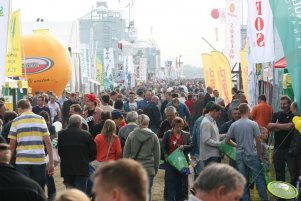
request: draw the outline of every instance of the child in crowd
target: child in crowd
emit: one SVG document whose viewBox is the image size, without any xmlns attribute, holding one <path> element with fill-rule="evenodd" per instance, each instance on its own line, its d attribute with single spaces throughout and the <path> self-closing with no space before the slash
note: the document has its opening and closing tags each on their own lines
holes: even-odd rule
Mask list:
<svg viewBox="0 0 301 201">
<path fill-rule="evenodd" d="M 261 141 L 261 149 L 262 159 L 262 163 L 267 167 L 269 167 L 269 155 L 268 146 L 266 142 L 268 138 L 269 133 L 268 129 L 264 127 L 260 127 L 260 131 L 261 133 L 260 137 Z"/>
</svg>

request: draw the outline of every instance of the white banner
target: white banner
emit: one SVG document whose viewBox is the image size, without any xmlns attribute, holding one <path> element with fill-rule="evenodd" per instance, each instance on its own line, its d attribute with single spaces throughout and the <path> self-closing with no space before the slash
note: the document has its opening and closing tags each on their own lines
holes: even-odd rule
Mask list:
<svg viewBox="0 0 301 201">
<path fill-rule="evenodd" d="M 241 0 L 226 0 L 226 11 L 225 15 L 226 19 L 226 50 L 225 54 L 229 60 L 229 61 L 232 67 L 235 63 L 240 62 L 241 39 Z"/>
<path fill-rule="evenodd" d="M 139 71 L 139 80 L 145 81 L 146 83 L 147 79 L 147 58 L 140 58 Z"/>
<path fill-rule="evenodd" d="M 248 68 L 248 86 L 249 100 L 249 104 L 252 109 L 256 104 L 256 65 L 251 63 L 249 63 Z"/>
<path fill-rule="evenodd" d="M 104 60 L 103 62 L 104 64 L 104 68 L 105 76 L 106 78 L 110 78 L 111 74 L 112 76 L 112 71 L 114 67 L 114 55 L 113 48 L 104 48 L 104 58 L 103 56 Z"/>
<path fill-rule="evenodd" d="M 248 39 L 250 47 L 249 56 L 249 62 L 254 63 L 264 63 L 274 61 L 274 42 L 273 17 L 269 2 L 269 0 L 256 0 L 258 1 L 248 0 Z"/>
<path fill-rule="evenodd" d="M 10 5 L 10 1 L 8 0 L 0 0 L 0 88 L 5 84 L 6 72 L 6 63 L 7 49 L 8 29 L 9 17 Z"/>
</svg>

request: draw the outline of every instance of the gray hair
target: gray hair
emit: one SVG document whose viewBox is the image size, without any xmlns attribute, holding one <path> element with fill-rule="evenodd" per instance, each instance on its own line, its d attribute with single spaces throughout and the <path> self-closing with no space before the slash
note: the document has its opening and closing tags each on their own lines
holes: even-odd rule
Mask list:
<svg viewBox="0 0 301 201">
<path fill-rule="evenodd" d="M 126 120 L 128 123 L 133 122 L 137 123 L 138 115 L 139 114 L 135 111 L 132 111 L 128 112 L 126 116 Z"/>
<path fill-rule="evenodd" d="M 80 126 L 82 123 L 82 117 L 80 115 L 76 114 L 75 114 L 71 116 L 70 115 L 68 126 L 71 127 L 80 127 Z"/>
<path fill-rule="evenodd" d="M 138 125 L 139 127 L 148 126 L 150 119 L 147 115 L 143 114 L 142 114 L 138 116 Z"/>
<path fill-rule="evenodd" d="M 218 188 L 223 186 L 225 190 L 225 194 L 226 194 L 233 191 L 240 185 L 243 189 L 246 182 L 246 181 L 242 174 L 237 171 L 237 170 L 230 166 L 225 164 L 219 164 L 215 163 L 211 165 L 210 165 L 203 170 L 196 180 L 194 184 L 194 187 L 196 191 L 200 190 L 207 193 L 211 193 L 213 191 L 218 189 Z"/>
<path fill-rule="evenodd" d="M 177 111 L 175 107 L 173 106 L 169 106 L 165 108 L 164 112 L 165 114 L 170 113 L 174 113 L 175 115 Z"/>
</svg>

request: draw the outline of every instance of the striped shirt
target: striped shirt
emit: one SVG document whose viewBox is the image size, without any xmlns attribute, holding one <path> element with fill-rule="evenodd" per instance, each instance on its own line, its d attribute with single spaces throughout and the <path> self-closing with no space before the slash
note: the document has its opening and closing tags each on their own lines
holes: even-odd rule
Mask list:
<svg viewBox="0 0 301 201">
<path fill-rule="evenodd" d="M 16 164 L 45 164 L 46 162 L 43 140 L 43 136 L 49 135 L 49 133 L 46 122 L 45 122 L 44 118 L 31 112 L 23 112 L 20 116 L 13 120 L 9 134 L 8 138 L 15 139 L 17 144 L 16 147 Z"/>
</svg>

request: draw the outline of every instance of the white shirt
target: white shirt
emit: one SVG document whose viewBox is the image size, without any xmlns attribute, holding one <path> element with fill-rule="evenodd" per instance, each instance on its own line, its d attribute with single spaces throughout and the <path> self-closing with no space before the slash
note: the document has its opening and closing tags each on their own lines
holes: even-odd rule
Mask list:
<svg viewBox="0 0 301 201">
<path fill-rule="evenodd" d="M 136 101 L 132 103 L 130 101 L 129 103 L 129 111 L 136 111 L 138 109 L 137 102 Z"/>
<path fill-rule="evenodd" d="M 48 106 L 50 110 L 51 115 L 51 119 L 53 123 L 53 121 L 55 116 L 57 116 L 61 111 L 59 104 L 55 102 L 54 103 L 48 102 Z"/>
</svg>

